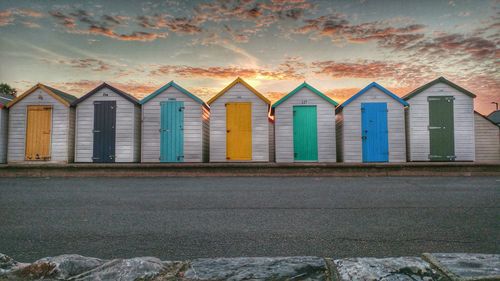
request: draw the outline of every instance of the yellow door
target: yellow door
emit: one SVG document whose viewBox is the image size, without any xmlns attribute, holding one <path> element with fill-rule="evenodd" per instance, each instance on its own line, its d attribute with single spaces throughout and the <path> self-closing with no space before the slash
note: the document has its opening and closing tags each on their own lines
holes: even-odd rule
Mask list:
<svg viewBox="0 0 500 281">
<path fill-rule="evenodd" d="M 252 160 L 252 133 L 251 110 L 251 103 L 226 103 L 226 126 L 227 130 L 226 141 L 226 150 L 227 160 Z"/>
<path fill-rule="evenodd" d="M 52 109 L 50 106 L 28 106 L 27 111 L 26 143 L 25 158 L 27 160 L 50 160 L 51 127 Z"/>
</svg>

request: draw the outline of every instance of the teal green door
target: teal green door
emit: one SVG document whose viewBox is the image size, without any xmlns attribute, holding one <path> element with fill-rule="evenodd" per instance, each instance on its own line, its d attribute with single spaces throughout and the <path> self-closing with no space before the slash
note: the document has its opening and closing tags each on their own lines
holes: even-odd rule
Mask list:
<svg viewBox="0 0 500 281">
<path fill-rule="evenodd" d="M 454 116 L 453 118 L 454 97 L 450 96 L 428 96 L 429 110 L 429 124 L 430 150 L 429 159 L 432 161 L 455 161 L 454 136 Z"/>
<path fill-rule="evenodd" d="M 166 101 L 161 103 L 161 118 L 160 141 L 160 162 L 183 162 L 184 160 L 184 102 L 180 101 Z"/>
<path fill-rule="evenodd" d="M 318 152 L 317 129 L 317 106 L 293 106 L 293 129 L 294 151 L 294 161 L 318 161 Z"/>
</svg>

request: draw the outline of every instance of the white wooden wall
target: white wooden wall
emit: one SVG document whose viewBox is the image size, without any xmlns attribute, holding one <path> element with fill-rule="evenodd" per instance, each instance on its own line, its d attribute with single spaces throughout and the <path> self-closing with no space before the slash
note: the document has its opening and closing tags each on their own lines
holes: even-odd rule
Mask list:
<svg viewBox="0 0 500 281">
<path fill-rule="evenodd" d="M 318 162 L 336 162 L 335 133 L 335 107 L 323 99 L 306 88 L 302 88 L 300 91 L 275 108 L 275 118 L 276 154 L 276 162 L 294 162 L 293 118 L 293 106 L 306 104 L 309 105 L 316 105 L 317 109 L 317 118 Z"/>
<path fill-rule="evenodd" d="M 409 138 L 410 161 L 429 161 L 430 147 L 430 141 L 428 128 L 429 122 L 429 107 L 427 97 L 432 96 L 454 96 L 454 124 L 455 132 L 454 136 L 456 161 L 474 161 L 475 157 L 474 120 L 474 101 L 472 97 L 468 96 L 444 83 L 438 83 L 406 101 L 410 104 L 408 111 L 409 121 Z"/>
<path fill-rule="evenodd" d="M 8 109 L 6 108 L 0 108 L 0 163 L 5 163 L 7 160 L 7 144 L 8 124 Z"/>
<path fill-rule="evenodd" d="M 70 124 L 71 116 L 74 112 L 41 89 L 38 89 L 18 102 L 9 109 L 9 123 L 8 146 L 8 163 L 32 163 L 36 164 L 47 163 L 66 163 L 70 161 L 73 152 L 69 150 L 74 139 L 70 133 Z M 51 155 L 51 159 L 47 161 L 25 161 L 25 148 L 27 109 L 27 105 L 52 105 Z"/>
<path fill-rule="evenodd" d="M 204 122 L 202 105 L 195 101 L 185 94 L 173 87 L 169 87 L 168 89 L 142 105 L 142 151 L 141 162 L 160 162 L 160 134 L 159 130 L 161 126 L 161 102 L 171 99 L 184 102 L 184 162 L 203 162 L 203 142 L 204 124 L 209 121 Z"/>
<path fill-rule="evenodd" d="M 361 129 L 362 125 L 361 116 L 361 103 L 370 102 L 386 102 L 388 111 L 387 115 L 388 129 L 389 162 L 406 162 L 406 156 L 405 123 L 404 119 L 405 113 L 404 106 L 378 89 L 373 87 L 362 95 L 343 108 L 341 117 L 342 123 L 338 125 L 342 130 L 342 158 L 344 162 L 362 162 L 362 134 Z"/>
<path fill-rule="evenodd" d="M 75 162 L 93 162 L 93 139 L 94 117 L 94 101 L 116 101 L 116 125 L 115 162 L 138 162 L 140 155 L 139 147 L 140 117 L 140 107 L 107 88 L 103 88 L 90 97 L 76 105 L 76 121 Z M 105 93 L 109 96 L 104 96 Z"/>
<path fill-rule="evenodd" d="M 268 105 L 266 103 L 240 83 L 238 83 L 226 92 L 214 102 L 210 105 L 211 109 L 210 126 L 210 162 L 226 162 L 226 109 L 225 104 L 229 102 L 252 102 L 252 161 L 269 162 L 269 136 Z"/>
<path fill-rule="evenodd" d="M 500 162 L 500 127 L 494 124 L 476 112 L 474 115 L 475 125 L 475 160 L 479 162 Z"/>
</svg>

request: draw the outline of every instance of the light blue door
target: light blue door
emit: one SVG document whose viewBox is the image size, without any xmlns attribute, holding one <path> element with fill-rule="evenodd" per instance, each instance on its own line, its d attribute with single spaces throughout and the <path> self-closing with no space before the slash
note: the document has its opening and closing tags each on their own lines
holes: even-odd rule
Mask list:
<svg viewBox="0 0 500 281">
<path fill-rule="evenodd" d="M 389 157 L 388 144 L 387 106 L 387 103 L 361 103 L 362 119 L 362 146 L 363 162 L 388 162 Z"/>
<path fill-rule="evenodd" d="M 184 156 L 184 102 L 178 101 L 167 101 L 165 102 L 161 102 L 161 118 L 160 141 L 160 162 L 184 162 Z"/>
</svg>

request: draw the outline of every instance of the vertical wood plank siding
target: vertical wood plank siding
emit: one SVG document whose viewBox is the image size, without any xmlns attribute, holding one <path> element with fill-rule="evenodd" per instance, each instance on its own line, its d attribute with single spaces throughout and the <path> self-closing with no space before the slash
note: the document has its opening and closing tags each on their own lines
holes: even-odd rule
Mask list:
<svg viewBox="0 0 500 281">
<path fill-rule="evenodd" d="M 305 104 L 317 106 L 317 118 L 318 162 L 336 162 L 335 106 L 323 99 L 306 88 L 302 88 L 300 91 L 275 108 L 275 112 L 276 162 L 294 162 L 293 116 L 293 106 Z"/>
<path fill-rule="evenodd" d="M 38 164 L 43 163 L 66 163 L 70 162 L 72 157 L 71 144 L 74 140 L 71 135 L 71 122 L 73 111 L 39 88 L 14 105 L 9 109 L 8 160 L 9 163 L 34 163 Z M 26 121 L 28 105 L 52 105 L 51 158 L 49 161 L 25 161 Z"/>
<path fill-rule="evenodd" d="M 474 101 L 472 97 L 468 96 L 453 88 L 443 83 L 439 83 L 430 87 L 430 88 L 407 100 L 410 105 L 408 110 L 409 136 L 410 161 L 429 161 L 430 145 L 428 126 L 429 124 L 429 107 L 427 97 L 432 96 L 451 96 L 455 97 L 454 104 L 454 123 L 455 131 L 454 135 L 455 143 L 455 151 L 456 161 L 474 161 L 475 157 L 474 118 L 473 114 Z"/>
<path fill-rule="evenodd" d="M 500 162 L 500 127 L 494 124 L 478 113 L 474 113 L 475 127 L 475 160 L 479 162 Z"/>
<path fill-rule="evenodd" d="M 389 162 L 406 162 L 406 149 L 404 111 L 404 106 L 378 89 L 373 87 L 346 106 L 342 111 L 342 115 L 340 119 L 341 124 L 338 124 L 339 129 L 342 130 L 341 136 L 342 140 L 342 155 L 340 158 L 345 162 L 362 162 L 361 103 L 366 102 L 386 102 L 388 110 L 387 116 L 388 126 L 389 158 Z"/>
<path fill-rule="evenodd" d="M 336 144 L 337 162 L 343 162 L 343 145 L 344 141 L 343 136 L 343 112 L 340 112 L 340 113 L 336 115 L 335 121 L 336 129 Z"/>
<path fill-rule="evenodd" d="M 275 123 L 269 120 L 269 161 L 271 162 L 275 162 L 276 160 L 275 147 L 276 149 L 275 140 Z"/>
<path fill-rule="evenodd" d="M 226 111 L 225 104 L 228 102 L 252 102 L 252 161 L 265 162 L 269 162 L 269 133 L 268 110 L 268 105 L 262 100 L 240 83 L 238 83 L 211 104 L 210 129 L 210 162 L 226 162 Z"/>
<path fill-rule="evenodd" d="M 8 109 L 6 108 L 0 108 L 0 163 L 5 163 L 7 160 L 7 145 L 8 125 Z"/>
<path fill-rule="evenodd" d="M 169 87 L 163 92 L 142 105 L 142 149 L 141 162 L 160 162 L 160 133 L 159 131 L 161 123 L 160 119 L 161 115 L 160 102 L 172 99 L 184 102 L 184 162 L 204 162 L 204 145 L 207 146 L 208 139 L 204 141 L 204 134 L 208 134 L 208 111 L 202 107 L 202 105 L 196 102 L 191 98 L 174 87 Z"/>
<path fill-rule="evenodd" d="M 139 137 L 140 127 L 140 107 L 107 88 L 103 88 L 88 98 L 76 105 L 76 131 L 75 154 L 75 162 L 93 162 L 92 158 L 93 154 L 93 139 L 94 117 L 94 101 L 116 101 L 116 127 L 115 162 L 139 162 L 139 155 L 140 141 Z"/>
</svg>

